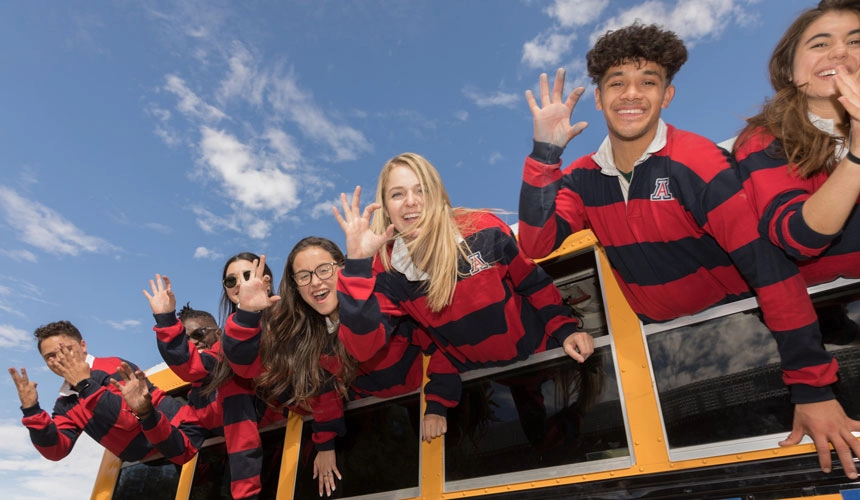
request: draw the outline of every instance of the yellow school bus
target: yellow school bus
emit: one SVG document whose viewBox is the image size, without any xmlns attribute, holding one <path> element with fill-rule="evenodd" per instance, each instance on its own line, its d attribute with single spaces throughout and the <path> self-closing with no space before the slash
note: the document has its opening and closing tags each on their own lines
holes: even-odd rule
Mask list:
<svg viewBox="0 0 860 500">
<path fill-rule="evenodd" d="M 834 472 L 822 474 L 811 442 L 783 448 L 777 445 L 790 431 L 794 411 L 782 379 L 775 342 L 762 323 L 755 299 L 746 299 L 666 323 L 642 326 L 622 295 L 604 253 L 590 230 L 575 234 L 540 264 L 552 275 L 565 300 L 595 339 L 596 352 L 581 366 L 556 349 L 515 364 L 465 373 L 461 403 L 449 412 L 447 435 L 428 444 L 419 440 L 419 427 L 423 404 L 420 391 L 390 399 L 369 398 L 346 405 L 347 435 L 337 441 L 338 465 L 343 477 L 332 497 L 358 499 L 756 499 L 860 499 L 860 481 L 848 481 L 834 454 Z M 229 499 L 229 476 L 223 439 L 207 440 L 195 459 L 181 467 L 157 458 L 145 462 L 125 463 L 105 452 L 91 499 Z M 809 289 L 821 317 L 826 346 L 840 362 L 840 379 L 834 391 L 850 417 L 860 420 L 860 280 L 839 280 Z M 265 459 L 261 499 L 319 499 L 317 481 L 311 478 L 314 454 L 309 421 L 293 414 L 286 423 L 262 431 Z M 168 369 L 151 375 L 152 382 L 166 390 L 179 394 L 187 388 Z"/>
</svg>

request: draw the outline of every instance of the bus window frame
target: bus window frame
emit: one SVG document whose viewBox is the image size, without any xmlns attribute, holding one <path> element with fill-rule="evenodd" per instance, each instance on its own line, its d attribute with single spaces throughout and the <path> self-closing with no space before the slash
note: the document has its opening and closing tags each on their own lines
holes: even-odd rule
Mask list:
<svg viewBox="0 0 860 500">
<path fill-rule="evenodd" d="M 682 327 L 700 324 L 720 318 L 755 309 L 759 307 L 756 296 L 714 307 L 697 314 L 683 317 L 663 323 L 641 325 L 644 345 L 647 353 L 648 365 L 651 379 L 655 385 L 653 390 L 657 400 L 661 429 L 664 436 L 668 436 L 667 429 L 651 353 L 648 341 L 648 337 Z M 677 462 L 705 459 L 737 454 L 770 450 L 778 447 L 778 442 L 786 438 L 787 432 L 682 447 L 670 447 L 668 438 L 664 441 L 670 461 Z M 860 284 L 860 279 L 837 278 L 833 281 L 809 287 L 807 291 L 810 296 L 824 292 L 834 291 Z M 811 444 L 812 440 L 806 434 L 798 444 Z M 860 437 L 860 433 L 854 432 L 855 437 Z"/>
</svg>

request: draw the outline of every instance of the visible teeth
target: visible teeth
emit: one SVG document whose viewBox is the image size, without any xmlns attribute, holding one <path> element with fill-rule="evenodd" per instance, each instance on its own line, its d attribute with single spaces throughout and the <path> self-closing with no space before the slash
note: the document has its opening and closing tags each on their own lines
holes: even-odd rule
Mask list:
<svg viewBox="0 0 860 500">
<path fill-rule="evenodd" d="M 643 110 L 632 110 L 626 109 L 624 110 L 618 110 L 619 114 L 642 114 L 643 112 Z"/>
<path fill-rule="evenodd" d="M 818 74 L 820 76 L 831 76 L 837 74 L 836 70 L 834 69 L 829 70 L 823 71 Z"/>
<path fill-rule="evenodd" d="M 419 214 L 408 214 L 403 216 L 404 219 L 411 219 L 418 218 L 419 216 Z"/>
<path fill-rule="evenodd" d="M 312 293 L 314 294 L 312 295 L 317 298 L 321 298 L 327 295 L 330 292 L 327 290 L 321 290 L 317 292 Z"/>
</svg>

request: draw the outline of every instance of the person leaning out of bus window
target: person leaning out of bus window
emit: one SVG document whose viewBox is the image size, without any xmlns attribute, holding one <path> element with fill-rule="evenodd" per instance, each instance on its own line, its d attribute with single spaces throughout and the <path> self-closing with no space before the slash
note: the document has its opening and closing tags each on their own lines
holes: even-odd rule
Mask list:
<svg viewBox="0 0 860 500">
<path fill-rule="evenodd" d="M 71 451 L 81 432 L 85 432 L 98 443 L 124 461 L 132 462 L 141 460 L 154 453 L 154 449 L 142 432 L 136 415 L 124 401 L 120 392 L 110 383 L 120 363 L 133 364 L 116 357 L 96 357 L 88 353 L 86 343 L 78 329 L 68 321 L 57 321 L 40 327 L 34 331 L 38 349 L 50 370 L 64 380 L 51 415 L 40 407 L 35 382 L 29 380 L 26 369 L 21 368 L 20 374 L 14 367 L 9 370 L 18 392 L 24 417 L 22 421 L 29 431 L 32 443 L 45 458 L 56 461 L 66 457 Z M 153 405 L 168 419 L 176 414 L 182 404 L 147 382 Z"/>
<path fill-rule="evenodd" d="M 644 323 L 666 321 L 751 295 L 755 289 L 765 322 L 777 341 L 784 375 L 795 409 L 793 436 L 810 434 L 818 449 L 822 470 L 830 471 L 829 441 L 844 451 L 853 426 L 828 387 L 837 380 L 837 361 L 823 348 L 816 315 L 797 266 L 756 231 L 758 220 L 750 209 L 730 155 L 705 138 L 670 126 L 661 119 L 661 110 L 669 106 L 674 95 L 673 77 L 687 59 L 686 47 L 676 35 L 657 26 L 634 25 L 602 35 L 587 55 L 587 68 L 594 84 L 597 108 L 603 112 L 609 135 L 594 154 L 583 156 L 562 171 L 560 158 L 566 144 L 588 125 L 583 122 L 570 125 L 571 113 L 584 90 L 581 86 L 563 100 L 564 71 L 559 69 L 551 92 L 546 74 L 540 76 L 540 103 L 529 90 L 525 95 L 534 118 L 534 150 L 525 162 L 519 209 L 520 244 L 527 255 L 537 258 L 547 255 L 574 232 L 590 227 L 606 250 L 613 272 L 628 302 Z M 848 477 L 856 477 L 855 465 L 844 453 L 840 455 Z"/>
<path fill-rule="evenodd" d="M 459 373 L 478 368 L 506 365 L 547 349 L 561 347 L 569 356 L 582 363 L 594 350 L 592 336 L 580 330 L 570 308 L 563 305 L 561 296 L 547 273 L 521 253 L 509 226 L 490 211 L 452 207 L 437 169 L 425 158 L 415 153 L 404 153 L 387 161 L 379 177 L 376 201 L 360 211 L 360 186 L 355 189 L 351 205 L 342 193 L 343 215 L 333 206 L 334 215 L 346 235 L 347 257 L 336 286 L 341 304 L 339 336 L 349 352 L 361 361 L 374 354 L 387 340 L 400 319 L 409 317 L 430 337 L 453 373 L 448 379 L 459 383 Z M 449 404 L 427 405 L 422 425 L 423 439 L 430 440 L 447 432 L 447 408 L 457 404 L 460 390 L 449 390 Z"/>
<path fill-rule="evenodd" d="M 337 269 L 342 266 L 345 257 L 335 243 L 325 238 L 306 237 L 295 245 L 288 256 L 278 291 L 279 302 L 274 303 L 263 291 L 264 283 L 254 274 L 239 287 L 239 311 L 228 319 L 225 332 L 225 353 L 237 371 L 248 376 L 254 374 L 258 392 L 270 405 L 287 406 L 290 410 L 313 415 L 312 438 L 317 453 L 313 465 L 313 477 L 319 480 L 319 494 L 331 495 L 342 475 L 337 465 L 335 438 L 345 434 L 343 406 L 345 397 L 390 397 L 419 389 L 422 378 L 422 348 L 412 341 L 410 329 L 400 328 L 385 346 L 369 360 L 359 363 L 346 351 L 337 334 L 339 326 L 339 303 L 336 291 Z M 250 366 L 260 367 L 252 373 L 246 369 Z M 266 316 L 256 311 L 267 310 Z"/>
<path fill-rule="evenodd" d="M 283 419 L 283 414 L 267 410 L 255 394 L 252 380 L 233 372 L 230 364 L 223 355 L 223 341 L 203 336 L 198 340 L 188 335 L 199 333 L 201 328 L 211 331 L 215 326 L 209 314 L 176 313 L 176 302 L 171 281 L 166 276 L 156 275 L 156 279 L 150 281 L 151 292 L 144 290 L 156 321 L 155 329 L 159 349 L 166 363 L 182 379 L 192 384 L 192 393 L 200 404 L 195 404 L 189 397 L 189 403 L 170 423 L 147 429 L 147 436 L 165 456 L 191 458 L 208 435 L 224 435 L 231 473 L 231 492 L 234 499 L 256 499 L 261 491 L 262 445 L 258 428 Z M 245 251 L 230 257 L 225 263 L 222 272 L 222 292 L 218 314 L 223 318 L 236 311 L 240 278 L 243 274 L 249 276 L 258 256 Z M 122 370 L 124 383 L 116 387 L 126 395 L 129 405 L 138 404 L 147 410 L 149 397 L 144 390 L 134 384 L 137 377 L 134 370 Z M 271 281 L 271 272 L 267 265 L 259 272 Z M 213 340 L 212 345 L 205 349 L 203 344 Z M 230 421 L 231 425 L 224 427 L 224 421 Z M 125 387 L 130 380 L 133 386 Z"/>
</svg>

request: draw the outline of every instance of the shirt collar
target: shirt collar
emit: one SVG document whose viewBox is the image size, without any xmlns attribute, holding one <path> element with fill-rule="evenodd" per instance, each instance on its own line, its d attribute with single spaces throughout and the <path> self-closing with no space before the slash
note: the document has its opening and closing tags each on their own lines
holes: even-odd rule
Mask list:
<svg viewBox="0 0 860 500">
<path fill-rule="evenodd" d="M 837 160 L 841 160 L 847 153 L 848 149 L 846 146 L 846 141 L 836 131 L 835 124 L 835 120 L 831 119 L 823 118 L 808 110 L 808 118 L 813 125 L 820 130 L 830 135 L 840 139 L 839 144 L 836 150 L 835 155 Z"/>
<path fill-rule="evenodd" d="M 335 321 L 333 321 L 327 316 L 324 318 L 326 319 L 326 323 L 327 333 L 330 334 L 334 334 L 338 329 L 340 322 L 339 320 Z"/>
<path fill-rule="evenodd" d="M 604 175 L 620 177 L 622 175 L 615 165 L 614 160 L 611 143 L 608 135 L 602 143 L 597 151 L 591 158 L 600 166 L 601 171 Z M 634 163 L 634 167 L 644 162 L 653 154 L 661 150 L 665 147 L 667 140 L 667 125 L 662 119 L 658 119 L 657 130 L 654 138 L 645 151 Z"/>
<path fill-rule="evenodd" d="M 65 396 L 78 395 L 78 392 L 73 389 L 68 382 L 64 380 L 63 384 L 61 386 L 58 391 L 61 396 Z M 86 361 L 92 370 L 92 368 L 95 357 L 91 354 L 87 354 Z"/>
<path fill-rule="evenodd" d="M 391 257 L 391 264 L 394 269 L 406 276 L 409 281 L 423 281 L 428 279 L 429 275 L 425 272 L 417 268 L 411 259 L 407 245 L 400 235 L 395 239 Z"/>
</svg>

